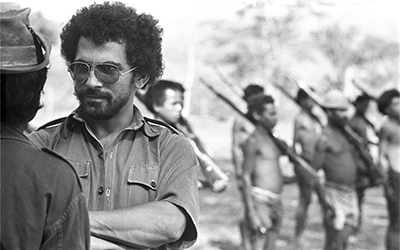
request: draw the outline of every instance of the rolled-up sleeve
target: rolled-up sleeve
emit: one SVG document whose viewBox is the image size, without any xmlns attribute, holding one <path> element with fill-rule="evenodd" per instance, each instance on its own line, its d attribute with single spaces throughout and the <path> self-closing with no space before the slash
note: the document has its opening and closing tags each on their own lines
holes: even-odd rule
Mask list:
<svg viewBox="0 0 400 250">
<path fill-rule="evenodd" d="M 186 217 L 186 228 L 181 238 L 177 241 L 168 245 L 169 249 L 182 249 L 187 248 L 193 245 L 197 238 L 197 231 L 199 208 L 199 197 L 197 183 L 197 169 L 199 166 L 196 156 L 189 142 L 182 136 L 177 136 L 166 144 L 161 156 L 163 164 L 159 179 L 159 190 L 156 199 L 170 202 L 179 207 Z"/>
</svg>

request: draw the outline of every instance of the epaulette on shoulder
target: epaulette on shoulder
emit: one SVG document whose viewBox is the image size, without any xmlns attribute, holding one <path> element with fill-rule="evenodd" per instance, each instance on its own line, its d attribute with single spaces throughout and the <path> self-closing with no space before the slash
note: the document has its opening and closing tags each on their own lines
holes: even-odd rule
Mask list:
<svg viewBox="0 0 400 250">
<path fill-rule="evenodd" d="M 72 166 L 69 161 L 64 158 L 64 157 L 52 150 L 48 148 L 44 147 L 42 148 L 41 149 L 41 150 L 52 155 L 53 156 L 54 156 L 62 160 L 72 167 Z"/>
<path fill-rule="evenodd" d="M 52 150 L 48 148 L 44 147 L 40 149 L 41 150 L 61 160 L 67 164 L 72 170 L 77 178 L 79 184 L 81 188 L 82 190 L 82 188 L 79 177 L 75 169 L 71 163 L 65 158 L 59 154 Z"/>
<path fill-rule="evenodd" d="M 183 135 L 182 134 L 182 132 L 181 132 L 172 126 L 167 123 L 163 121 L 158 120 L 149 118 L 147 117 L 143 117 L 146 122 L 150 124 L 158 126 L 167 128 L 171 130 L 173 132 L 177 134 Z"/>
<path fill-rule="evenodd" d="M 38 128 L 36 129 L 38 130 L 51 127 L 57 125 L 58 125 L 64 122 L 67 118 L 68 117 L 63 117 L 56 119 L 46 123 Z"/>
</svg>

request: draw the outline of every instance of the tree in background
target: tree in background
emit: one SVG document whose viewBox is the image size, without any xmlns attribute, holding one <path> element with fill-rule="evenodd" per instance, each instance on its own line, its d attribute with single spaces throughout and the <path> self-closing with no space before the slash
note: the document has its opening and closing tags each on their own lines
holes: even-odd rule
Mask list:
<svg viewBox="0 0 400 250">
<path fill-rule="evenodd" d="M 249 4 L 237 11 L 235 20 L 220 20 L 205 22 L 199 27 L 203 32 L 205 39 L 200 42 L 202 50 L 199 52 L 202 64 L 220 68 L 229 79 L 233 79 L 242 88 L 250 82 L 258 82 L 262 84 L 268 81 L 275 69 L 280 63 L 281 59 L 286 57 L 286 51 L 296 51 L 298 43 L 298 33 L 296 27 L 298 20 L 303 13 L 302 9 L 291 9 L 274 6 L 274 10 L 270 11 L 270 6 L 263 1 L 258 1 L 252 4 Z"/>
<path fill-rule="evenodd" d="M 218 67 L 226 77 L 242 88 L 253 81 L 264 85 L 278 80 L 275 73 L 284 70 L 292 71 L 317 91 L 321 93 L 332 87 L 343 89 L 347 70 L 352 67 L 356 67 L 359 76 L 372 87 L 388 84 L 398 84 L 399 80 L 398 70 L 399 66 L 399 45 L 397 41 L 390 41 L 364 33 L 357 27 L 346 24 L 346 20 L 333 21 L 329 11 L 333 8 L 341 8 L 332 3 L 326 9 L 323 3 L 314 1 L 310 3 L 303 0 L 299 0 L 292 4 L 280 4 L 275 1 L 268 1 L 256 0 L 240 9 L 233 20 L 219 20 L 202 23 L 199 30 L 203 37 L 199 41 L 198 59 L 204 67 L 198 74 L 205 75 L 210 79 L 210 73 L 205 68 Z"/>
<path fill-rule="evenodd" d="M 336 24 L 335 24 L 312 33 L 311 36 L 315 40 L 316 44 L 325 57 L 329 59 L 336 73 L 331 79 L 331 85 L 336 88 L 343 89 L 345 82 L 347 70 L 351 67 L 357 67 L 362 75 L 362 81 L 369 85 L 370 88 L 380 87 L 383 85 L 390 85 L 397 84 L 399 80 L 398 70 L 399 66 L 399 43 L 388 41 L 384 39 L 370 35 L 364 36 L 354 27 L 345 29 Z"/>
</svg>

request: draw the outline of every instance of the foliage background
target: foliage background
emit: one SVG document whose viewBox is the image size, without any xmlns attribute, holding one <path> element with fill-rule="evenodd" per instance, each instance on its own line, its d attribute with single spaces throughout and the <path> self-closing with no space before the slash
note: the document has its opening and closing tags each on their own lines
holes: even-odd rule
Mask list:
<svg viewBox="0 0 400 250">
<path fill-rule="evenodd" d="M 209 149 L 213 157 L 223 170 L 233 175 L 233 168 L 230 162 L 230 129 L 236 114 L 200 82 L 201 78 L 212 84 L 239 105 L 243 100 L 223 82 L 230 82 L 241 89 L 251 82 L 263 85 L 268 93 L 273 95 L 278 106 L 279 118 L 277 129 L 283 138 L 290 142 L 292 135 L 292 119 L 299 109 L 272 85 L 278 83 L 294 94 L 297 88 L 283 79 L 282 71 L 289 71 L 321 95 L 331 88 L 341 88 L 351 101 L 361 92 L 352 82 L 359 83 L 370 94 L 376 97 L 384 90 L 390 88 L 399 88 L 399 32 L 400 16 L 398 12 L 400 5 L 397 0 L 255 0 L 248 1 L 236 0 L 168 0 L 137 0 L 127 2 L 136 6 L 138 10 L 150 13 L 160 20 L 160 25 L 164 28 L 163 47 L 165 66 L 164 78 L 182 82 L 187 89 L 185 114 Z M 69 114 L 78 105 L 73 93 L 73 85 L 59 52 L 59 33 L 63 25 L 77 8 L 91 4 L 91 0 L 72 1 L 18 0 L 16 5 L 1 1 L 1 9 L 15 6 L 32 8 L 31 24 L 49 37 L 53 45 L 51 58 L 52 64 L 43 98 L 44 108 L 32 122 L 33 126 L 38 126 L 50 120 Z M 240 239 L 237 224 L 242 215 L 242 209 L 235 182 L 231 177 L 229 189 L 221 194 L 215 194 L 206 189 L 201 191 L 200 237 L 193 249 L 240 249 Z M 387 220 L 385 203 L 380 189 L 373 189 L 366 195 L 365 224 L 357 242 L 351 245 L 352 249 L 383 249 L 383 241 Z M 286 213 L 279 249 L 290 249 L 290 239 L 293 233 L 297 189 L 295 185 L 289 185 L 284 192 L 285 209 Z M 318 206 L 314 203 L 310 210 L 310 227 L 306 235 L 308 249 L 322 249 L 323 239 Z M 376 105 L 372 102 L 368 116 L 378 127 L 383 118 L 376 112 Z M 285 174 L 292 175 L 292 167 L 286 162 Z M 141 104 L 137 103 L 144 112 L 149 114 Z"/>
<path fill-rule="evenodd" d="M 211 93 L 198 79 L 203 78 L 231 97 L 236 103 L 241 101 L 232 91 L 224 86 L 224 80 L 242 88 L 251 83 L 262 84 L 275 98 L 281 111 L 281 120 L 289 121 L 298 108 L 280 94 L 271 84 L 282 84 L 295 94 L 295 85 L 287 85 L 282 77 L 282 70 L 291 72 L 322 95 L 330 88 L 338 88 L 344 90 L 350 101 L 361 92 L 351 82 L 355 81 L 366 88 L 370 94 L 377 96 L 384 90 L 390 88 L 399 88 L 399 31 L 400 17 L 395 10 L 400 6 L 395 0 L 264 0 L 225 0 L 183 1 L 138 0 L 126 2 L 134 5 L 139 11 L 148 12 L 160 20 L 160 24 L 164 29 L 163 49 L 165 65 L 164 78 L 179 81 L 187 88 L 185 115 L 208 117 L 212 116 L 222 120 L 229 120 L 234 116 L 234 112 Z M 52 66 L 43 99 L 46 106 L 32 123 L 37 126 L 48 120 L 67 114 L 76 107 L 77 103 L 73 93 L 72 83 L 65 66 L 59 55 L 59 33 L 63 25 L 78 8 L 93 3 L 88 0 L 76 1 L 16 0 L 16 6 L 32 8 L 31 21 L 32 25 L 48 36 L 53 43 Z M 376 112 L 373 106 L 371 112 L 377 123 Z M 2 1 L 2 7 L 9 5 Z"/>
</svg>

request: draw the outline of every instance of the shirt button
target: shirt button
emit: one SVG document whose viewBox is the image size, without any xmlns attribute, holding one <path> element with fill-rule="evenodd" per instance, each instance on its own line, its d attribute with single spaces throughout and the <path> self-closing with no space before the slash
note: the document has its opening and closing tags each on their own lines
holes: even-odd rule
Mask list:
<svg viewBox="0 0 400 250">
<path fill-rule="evenodd" d="M 104 192 L 104 188 L 102 187 L 101 186 L 98 190 L 98 194 L 100 194 L 100 195 Z"/>
<path fill-rule="evenodd" d="M 156 181 L 154 180 L 152 180 L 150 184 L 150 185 L 152 188 L 156 188 L 157 184 L 156 186 Z"/>
</svg>

